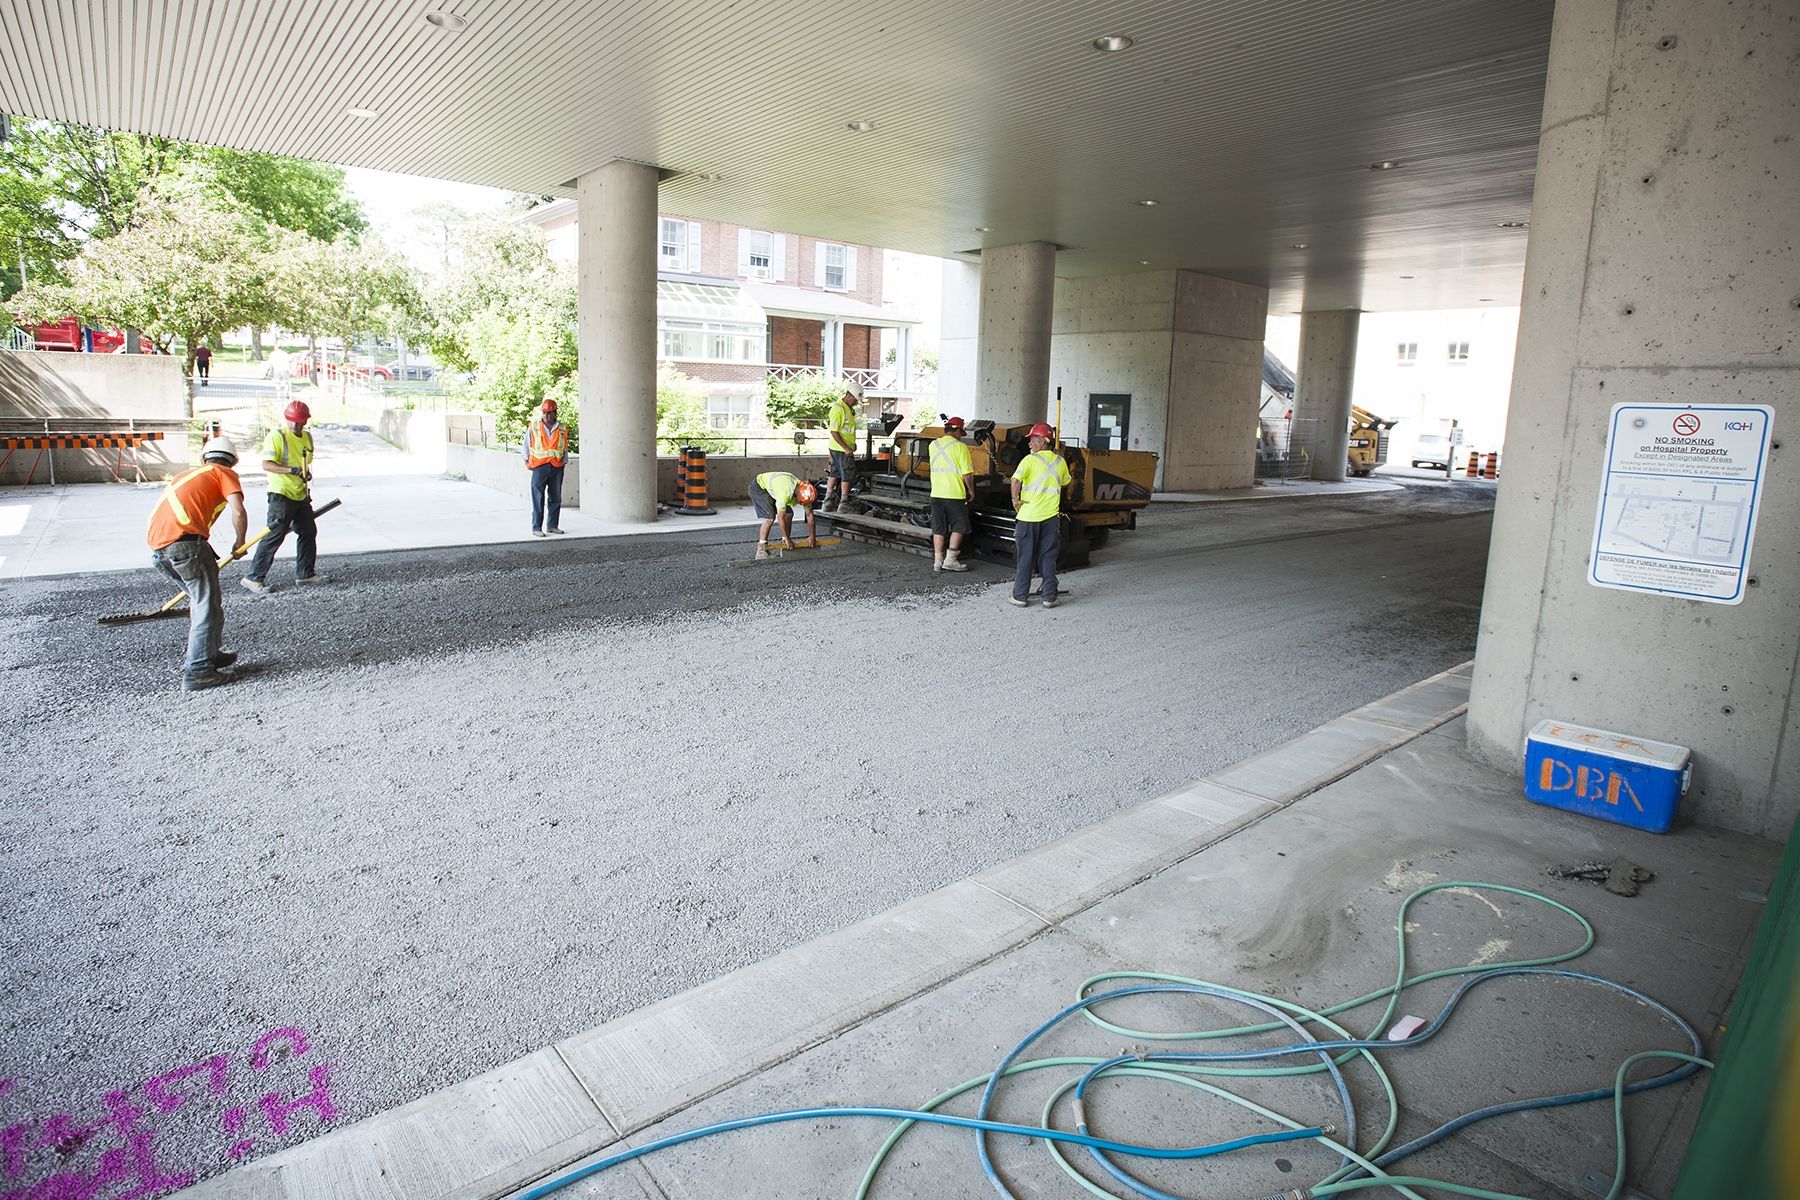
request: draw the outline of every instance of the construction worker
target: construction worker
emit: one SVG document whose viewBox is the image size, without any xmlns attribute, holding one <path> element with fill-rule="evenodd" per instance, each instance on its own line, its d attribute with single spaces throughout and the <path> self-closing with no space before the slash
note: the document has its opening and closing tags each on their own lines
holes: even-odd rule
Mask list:
<svg viewBox="0 0 1800 1200">
<path fill-rule="evenodd" d="M 563 481 L 569 440 L 567 427 L 557 422 L 558 406 L 554 400 L 546 398 L 542 403 L 540 411 L 530 420 L 523 444 L 524 461 L 530 472 L 530 491 L 532 503 L 531 535 L 540 537 L 550 534 L 560 535 L 564 532 L 559 528 Z"/>
<path fill-rule="evenodd" d="M 267 535 L 258 543 L 241 587 L 258 596 L 269 590 L 266 578 L 276 554 L 291 528 L 296 538 L 296 582 L 306 584 L 326 582 L 326 577 L 316 571 L 316 528 L 311 502 L 310 484 L 315 453 L 312 434 L 305 429 L 311 414 L 305 401 L 292 400 L 283 411 L 285 424 L 272 430 L 265 443 L 263 467 L 267 475 Z"/>
<path fill-rule="evenodd" d="M 826 512 L 841 511 L 849 501 L 855 470 L 856 413 L 862 398 L 862 385 L 849 381 L 844 391 L 833 403 L 827 413 L 827 425 L 830 441 L 830 459 L 827 481 L 827 491 L 822 510 Z M 837 499 L 833 500 L 835 487 Z"/>
<path fill-rule="evenodd" d="M 1043 607 L 1054 608 L 1061 602 L 1055 567 L 1060 549 L 1060 506 L 1063 492 L 1073 481 L 1063 456 L 1049 447 L 1055 431 L 1040 421 L 1029 430 L 1029 453 L 1021 460 L 1011 479 L 1011 498 L 1016 515 L 1015 544 L 1017 566 L 1010 604 L 1027 608 L 1033 569 L 1042 577 Z"/>
<path fill-rule="evenodd" d="M 202 465 L 170 481 L 150 516 L 146 538 L 155 566 L 187 592 L 190 628 L 182 682 L 183 691 L 203 690 L 230 682 L 233 676 L 221 669 L 235 662 L 238 655 L 221 649 L 223 614 L 217 555 L 209 541 L 211 527 L 223 510 L 231 509 L 234 552 L 242 548 L 248 529 L 241 482 L 234 469 L 239 457 L 231 440 L 217 435 L 202 444 Z"/>
<path fill-rule="evenodd" d="M 960 560 L 960 549 L 964 538 L 972 532 L 971 512 L 974 490 L 972 457 L 968 446 L 960 440 L 966 428 L 962 417 L 951 416 L 945 422 L 945 434 L 934 440 L 930 447 L 930 516 L 932 535 L 934 571 L 966 572 L 970 567 Z"/>
<path fill-rule="evenodd" d="M 755 557 L 759 560 L 770 558 L 768 538 L 773 525 L 779 520 L 782 549 L 794 549 L 791 537 L 792 506 L 797 504 L 804 510 L 809 536 L 807 544 L 809 548 L 817 548 L 816 518 L 813 507 L 817 494 L 816 486 L 787 472 L 771 471 L 754 476 L 749 491 L 755 513 L 761 520 Z"/>
</svg>

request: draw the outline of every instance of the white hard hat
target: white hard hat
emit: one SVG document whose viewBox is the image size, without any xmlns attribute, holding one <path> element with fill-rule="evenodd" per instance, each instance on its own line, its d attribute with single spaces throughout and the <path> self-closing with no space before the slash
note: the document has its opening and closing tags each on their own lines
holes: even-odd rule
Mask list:
<svg viewBox="0 0 1800 1200">
<path fill-rule="evenodd" d="M 864 389 L 861 383 L 854 381 L 846 381 L 844 387 L 844 393 L 853 397 L 856 401 L 860 402 L 863 398 Z"/>
<path fill-rule="evenodd" d="M 235 466 L 238 460 L 238 454 L 232 441 L 226 436 L 214 436 L 204 443 L 202 449 L 202 461 L 221 461 L 228 466 Z"/>
</svg>

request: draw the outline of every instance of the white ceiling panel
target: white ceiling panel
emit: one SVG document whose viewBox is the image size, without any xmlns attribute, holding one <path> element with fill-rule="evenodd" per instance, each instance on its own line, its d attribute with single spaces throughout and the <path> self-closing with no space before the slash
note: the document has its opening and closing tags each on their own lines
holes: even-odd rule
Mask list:
<svg viewBox="0 0 1800 1200">
<path fill-rule="evenodd" d="M 1498 224 L 1528 218 L 1552 2 L 1545 0 L 1152 0 L 1103 5 L 1077 0 L 775 0 L 604 4 L 565 0 L 0 0 L 0 110 L 531 192 L 561 192 L 579 174 L 620 157 L 665 168 L 665 210 L 940 255 L 1035 239 L 1059 243 L 1058 273 L 1075 276 L 1184 266 L 1272 287 L 1271 311 L 1343 307 L 1383 310 L 1517 303 L 1526 235 Z M 1103 55 L 1090 42 L 1116 32 L 1136 39 L 1130 50 Z M 434 11 L 467 21 L 454 33 L 426 22 Z M 848 131 L 850 120 L 873 121 L 872 133 Z"/>
</svg>

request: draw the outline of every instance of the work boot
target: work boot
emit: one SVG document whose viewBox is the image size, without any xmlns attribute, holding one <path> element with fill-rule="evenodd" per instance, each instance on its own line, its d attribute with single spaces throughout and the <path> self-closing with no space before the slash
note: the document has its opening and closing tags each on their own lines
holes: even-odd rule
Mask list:
<svg viewBox="0 0 1800 1200">
<path fill-rule="evenodd" d="M 547 535 L 561 535 L 565 532 L 558 527 L 551 527 L 546 530 Z"/>
<path fill-rule="evenodd" d="M 205 690 L 231 682 L 235 677 L 227 672 L 215 669 L 204 674 L 184 676 L 182 688 L 186 692 Z"/>
<path fill-rule="evenodd" d="M 316 572 L 311 575 L 297 577 L 296 582 L 300 584 L 320 584 L 329 582 L 329 577 L 321 573 Z"/>
<path fill-rule="evenodd" d="M 256 595 L 266 594 L 270 589 L 264 581 L 246 577 L 240 580 L 240 586 L 245 590 Z"/>
<path fill-rule="evenodd" d="M 765 560 L 771 557 L 769 548 L 767 542 L 758 542 L 754 556 L 756 560 Z"/>
<path fill-rule="evenodd" d="M 542 537 L 547 536 L 540 530 L 535 528 L 531 530 L 531 535 L 535 537 Z"/>
<path fill-rule="evenodd" d="M 212 657 L 212 666 L 216 669 L 231 667 L 240 657 L 237 652 L 221 651 Z"/>
<path fill-rule="evenodd" d="M 1024 608 L 1029 607 L 1029 601 L 1027 600 L 1009 596 L 1008 601 L 1012 606 Z"/>
<path fill-rule="evenodd" d="M 941 554 L 934 554 L 933 563 L 933 573 L 940 572 L 945 569 L 945 557 Z"/>
<path fill-rule="evenodd" d="M 1042 607 L 1047 608 L 1054 608 L 1058 606 L 1063 602 L 1061 597 L 1052 597 L 1042 601 Z"/>
<path fill-rule="evenodd" d="M 949 549 L 942 562 L 942 570 L 948 572 L 965 572 L 969 570 L 969 565 L 960 560 L 960 551 L 956 549 Z"/>
</svg>

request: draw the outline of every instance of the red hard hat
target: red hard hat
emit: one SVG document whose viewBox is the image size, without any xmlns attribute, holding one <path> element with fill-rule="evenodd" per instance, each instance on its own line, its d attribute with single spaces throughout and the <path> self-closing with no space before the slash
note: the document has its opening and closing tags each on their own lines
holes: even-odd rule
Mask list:
<svg viewBox="0 0 1800 1200">
<path fill-rule="evenodd" d="M 544 413 L 555 413 L 558 409 L 558 405 L 554 399 L 546 398 L 543 402 L 541 408 Z"/>
<path fill-rule="evenodd" d="M 1033 425 L 1029 431 L 1028 437 L 1040 437 L 1049 439 L 1054 437 L 1054 430 L 1046 423 L 1040 422 Z"/>
<path fill-rule="evenodd" d="M 964 430 L 965 426 L 964 419 L 958 416 L 948 417 L 945 423 L 945 427 L 949 430 L 960 431 Z"/>
<path fill-rule="evenodd" d="M 284 411 L 284 418 L 291 423 L 303 424 L 310 419 L 310 409 L 303 401 L 293 400 L 286 407 Z"/>
<path fill-rule="evenodd" d="M 810 507 L 816 498 L 816 485 L 808 481 L 800 481 L 795 488 L 794 497 L 802 506 Z"/>
</svg>

